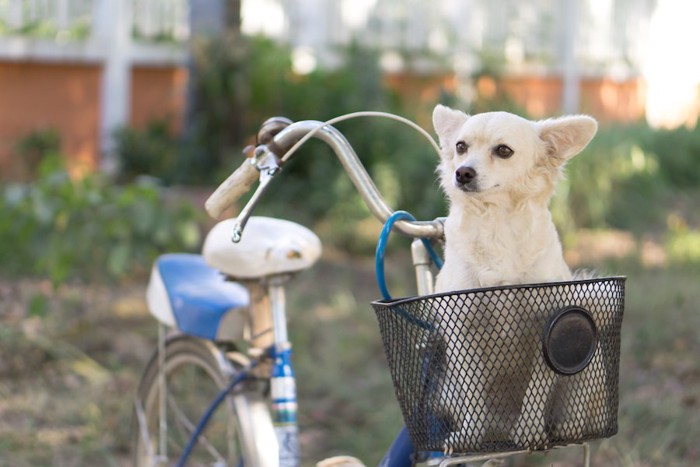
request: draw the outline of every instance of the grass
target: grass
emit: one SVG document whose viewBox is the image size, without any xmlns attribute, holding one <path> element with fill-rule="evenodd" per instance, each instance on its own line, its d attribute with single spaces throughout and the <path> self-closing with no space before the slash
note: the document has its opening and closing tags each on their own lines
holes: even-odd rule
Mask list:
<svg viewBox="0 0 700 467">
<path fill-rule="evenodd" d="M 66 287 L 53 291 L 48 281 L 17 281 L 0 283 L 3 308 L 1 316 L 0 357 L 0 466 L 49 466 L 125 465 L 126 443 L 129 435 L 131 398 L 142 366 L 150 352 L 149 319 L 142 304 L 142 288 L 124 287 L 117 289 L 78 286 Z M 49 295 L 42 316 L 29 316 L 25 314 L 38 293 Z M 124 305 L 135 302 L 141 313 L 126 313 Z"/>
<path fill-rule="evenodd" d="M 621 386 L 623 401 L 621 408 L 621 433 L 617 444 L 621 452 L 637 453 L 640 465 L 697 465 L 700 460 L 700 448 L 696 442 L 700 437 L 700 367 L 697 357 L 700 353 L 700 314 L 696 305 L 700 302 L 699 271 L 691 267 L 669 270 L 654 270 L 640 274 L 632 273 L 628 292 L 629 300 L 625 321 L 625 337 L 621 363 L 624 377 Z"/>
<path fill-rule="evenodd" d="M 700 336 L 697 331 L 700 324 L 700 312 L 696 306 L 700 299 L 700 267 L 645 269 L 633 260 L 626 265 L 615 264 L 612 268 L 627 275 L 625 314 L 623 322 L 619 395 L 620 399 L 618 434 L 612 438 L 594 443 L 593 465 L 635 467 L 658 466 L 695 466 L 700 462 L 700 448 L 696 442 L 700 437 L 700 363 L 697 358 L 700 353 Z M 538 461 L 530 460 L 521 465 L 580 465 L 572 452 L 557 451 Z"/>
<path fill-rule="evenodd" d="M 125 284 L 118 287 L 65 286 L 55 291 L 45 281 L 0 281 L 0 466 L 40 466 L 127 465 L 131 399 L 140 373 L 155 343 L 155 326 L 143 304 L 144 282 Z M 368 465 L 376 465 L 401 425 L 370 301 L 378 298 L 371 259 L 345 256 L 328 252 L 318 266 L 295 279 L 288 292 L 295 365 L 297 372 L 305 466 L 322 458 L 342 453 L 358 456 Z M 700 463 L 700 360 L 699 265 L 645 268 L 634 256 L 596 265 L 605 271 L 628 275 L 621 361 L 619 432 L 615 437 L 593 443 L 593 465 L 636 467 L 651 466 L 691 466 Z M 515 458 L 511 466 L 580 466 L 580 451 L 567 449 Z M 399 286 L 412 274 L 401 254 L 389 256 L 387 268 L 394 296 L 413 293 Z"/>
</svg>

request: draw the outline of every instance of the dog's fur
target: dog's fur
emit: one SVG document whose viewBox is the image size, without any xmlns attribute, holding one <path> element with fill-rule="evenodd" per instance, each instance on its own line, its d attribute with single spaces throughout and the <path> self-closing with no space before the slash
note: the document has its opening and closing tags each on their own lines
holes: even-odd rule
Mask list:
<svg viewBox="0 0 700 467">
<path fill-rule="evenodd" d="M 587 116 L 573 116 L 534 122 L 505 112 L 492 112 L 471 116 L 438 104 L 433 113 L 433 121 L 442 150 L 439 172 L 441 185 L 449 200 L 449 214 L 445 223 L 445 263 L 436 280 L 436 291 L 449 291 L 479 287 L 571 279 L 571 273 L 563 258 L 562 249 L 548 206 L 565 163 L 585 147 L 598 129 L 595 120 Z M 460 168 L 472 168 L 476 173 L 470 186 L 457 184 L 455 172 Z M 494 153 L 501 144 L 513 150 L 513 155 L 504 160 Z M 457 155 L 456 144 L 461 141 L 468 146 L 466 153 Z"/>
<path fill-rule="evenodd" d="M 441 159 L 438 169 L 441 185 L 449 201 L 449 213 L 445 222 L 445 262 L 434 284 L 437 293 L 492 286 L 571 280 L 572 274 L 563 257 L 562 248 L 548 206 L 566 162 L 580 152 L 596 134 L 597 124 L 593 118 L 581 115 L 536 121 L 531 121 L 506 112 L 490 112 L 471 116 L 438 104 L 433 113 L 433 122 L 441 147 Z M 485 378 L 481 369 L 487 360 L 493 361 L 495 349 L 485 344 L 474 345 L 475 336 L 488 324 L 480 324 L 481 330 L 465 327 L 460 337 L 445 343 L 447 362 L 446 380 L 461 379 L 475 407 L 488 407 L 489 393 L 505 389 L 511 372 L 529 372 L 541 364 L 535 344 L 514 339 L 507 345 L 520 356 L 509 359 L 489 381 L 477 382 Z M 488 432 L 510 430 L 513 442 L 536 442 L 541 439 L 544 426 L 530 430 L 519 425 L 519 409 L 510 414 L 499 414 L 502 420 L 495 425 L 485 416 L 442 407 L 452 419 L 454 433 L 480 439 Z M 541 398 L 535 403 L 544 414 L 546 402 L 542 396 L 533 396 L 526 377 L 519 388 L 509 388 L 518 397 Z M 487 306 L 477 307 L 475 312 L 483 315 L 487 323 L 498 319 L 494 310 Z M 471 369 L 468 374 L 450 374 L 454 362 L 466 362 Z M 450 321 L 470 319 L 463 315 L 443 323 L 449 327 L 458 324 Z M 450 396 L 444 393 L 437 405 L 444 404 Z M 449 438 L 445 448 L 449 450 Z"/>
</svg>

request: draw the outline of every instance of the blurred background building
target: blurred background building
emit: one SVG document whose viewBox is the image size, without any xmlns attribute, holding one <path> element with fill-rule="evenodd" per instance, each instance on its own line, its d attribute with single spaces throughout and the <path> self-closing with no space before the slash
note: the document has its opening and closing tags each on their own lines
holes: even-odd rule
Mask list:
<svg viewBox="0 0 700 467">
<path fill-rule="evenodd" d="M 0 0 L 0 170 L 6 175 L 12 172 L 12 144 L 33 130 L 51 127 L 60 132 L 63 152 L 73 158 L 74 166 L 89 170 L 97 168 L 111 149 L 114 130 L 126 125 L 138 127 L 157 117 L 170 116 L 174 131 L 181 130 L 188 103 L 189 50 L 196 37 L 225 34 L 263 35 L 291 46 L 294 72 L 304 75 L 319 67 L 335 67 L 342 59 L 341 49 L 352 43 L 377 49 L 384 80 L 401 92 L 426 101 L 439 100 L 439 89 L 451 89 L 467 107 L 476 97 L 503 92 L 534 118 L 564 113 L 586 112 L 608 122 L 632 122 L 644 119 L 653 126 L 695 125 L 698 115 L 697 85 L 700 80 L 700 66 L 687 59 L 687 48 L 697 41 L 697 29 L 691 22 L 700 14 L 700 4 L 678 0 L 507 0 L 496 2 L 488 0 L 216 0 Z"/>
</svg>

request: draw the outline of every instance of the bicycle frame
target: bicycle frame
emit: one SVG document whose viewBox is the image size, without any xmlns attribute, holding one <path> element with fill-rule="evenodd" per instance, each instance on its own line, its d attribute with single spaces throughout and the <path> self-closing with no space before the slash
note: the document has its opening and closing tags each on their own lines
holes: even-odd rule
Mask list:
<svg viewBox="0 0 700 467">
<path fill-rule="evenodd" d="M 271 392 L 273 415 L 280 451 L 280 466 L 297 465 L 292 462 L 299 460 L 299 447 L 296 411 L 297 407 L 294 373 L 291 358 L 292 346 L 288 339 L 284 285 L 285 278 L 272 280 L 268 287 L 274 326 L 274 360 L 271 383 Z M 433 292 L 433 276 L 430 268 L 431 260 L 423 244 L 419 239 L 414 239 L 411 250 L 418 294 L 425 295 Z M 409 467 L 413 465 L 414 448 L 404 428 L 397 436 L 380 463 L 380 467 Z"/>
</svg>

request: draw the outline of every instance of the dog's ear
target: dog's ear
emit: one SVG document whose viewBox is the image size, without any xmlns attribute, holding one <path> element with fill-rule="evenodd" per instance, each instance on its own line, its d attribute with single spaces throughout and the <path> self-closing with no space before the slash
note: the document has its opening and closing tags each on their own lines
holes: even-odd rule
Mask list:
<svg viewBox="0 0 700 467">
<path fill-rule="evenodd" d="M 450 139 L 454 132 L 458 130 L 467 119 L 468 115 L 461 111 L 455 110 L 443 105 L 439 104 L 434 108 L 432 119 L 434 128 L 439 138 L 440 146 L 444 148 L 453 143 L 451 143 Z"/>
<path fill-rule="evenodd" d="M 583 150 L 588 144 L 596 133 L 598 126 L 596 120 L 591 117 L 584 115 L 579 115 L 575 116 L 567 116 L 554 119 L 549 119 L 537 122 L 540 138 L 547 144 L 547 155 L 558 159 L 563 163 L 570 159 Z"/>
</svg>

